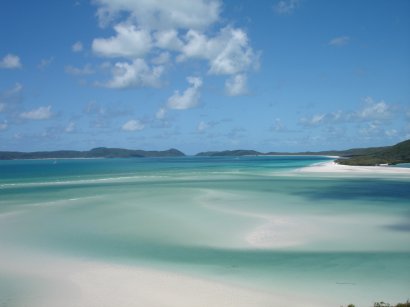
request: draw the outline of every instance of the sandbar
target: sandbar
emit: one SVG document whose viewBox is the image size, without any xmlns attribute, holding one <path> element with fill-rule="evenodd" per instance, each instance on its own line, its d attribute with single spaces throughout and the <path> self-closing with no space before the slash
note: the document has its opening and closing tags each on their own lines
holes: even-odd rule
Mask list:
<svg viewBox="0 0 410 307">
<path fill-rule="evenodd" d="M 52 307 L 56 306 L 65 307 L 71 306 L 82 307 L 124 307 L 133 306 L 156 307 L 211 307 L 215 306 L 234 307 L 298 306 L 315 307 L 322 307 L 329 306 L 329 301 L 307 295 L 291 293 L 283 293 L 279 290 L 275 292 L 249 288 L 238 285 L 200 277 L 169 271 L 130 265 L 61 257 L 40 256 L 32 255 L 30 260 L 20 256 L 14 257 L 14 261 L 7 261 L 0 265 L 0 274 L 7 280 L 7 276 L 13 276 L 13 280 L 21 278 L 24 284 L 24 289 L 15 289 L 9 293 L 3 293 L 3 302 L 0 297 L 0 303 L 6 303 L 10 306 Z M 6 258 L 0 256 L 1 261 Z"/>
<path fill-rule="evenodd" d="M 410 175 L 410 168 L 401 167 L 383 166 L 358 166 L 342 165 L 337 163 L 333 161 L 323 162 L 314 164 L 306 167 L 297 169 L 293 172 L 302 173 L 328 173 L 361 174 L 390 174 L 392 175 L 397 174 Z"/>
</svg>

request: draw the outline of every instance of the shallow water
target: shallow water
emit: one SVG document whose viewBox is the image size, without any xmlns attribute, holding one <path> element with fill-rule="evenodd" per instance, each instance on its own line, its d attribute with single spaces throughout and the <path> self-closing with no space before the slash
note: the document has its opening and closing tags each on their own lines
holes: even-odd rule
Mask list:
<svg viewBox="0 0 410 307">
<path fill-rule="evenodd" d="M 334 300 L 336 307 L 347 301 L 365 305 L 377 300 L 403 301 L 409 298 L 410 272 L 410 178 L 402 177 L 370 178 L 309 175 L 291 172 L 298 168 L 329 159 L 319 157 L 249 157 L 231 158 L 184 157 L 170 158 L 68 160 L 0 161 L 0 248 L 5 254 L 16 255 L 22 263 L 33 254 L 42 254 L 60 257 L 87 259 L 169 270 L 267 290 L 274 289 L 289 293 L 305 293 Z M 7 265 L 4 260 L 0 270 L 0 286 L 0 296 L 6 295 L 10 306 L 14 306 L 16 288 L 24 292 L 27 276 L 3 270 Z"/>
</svg>

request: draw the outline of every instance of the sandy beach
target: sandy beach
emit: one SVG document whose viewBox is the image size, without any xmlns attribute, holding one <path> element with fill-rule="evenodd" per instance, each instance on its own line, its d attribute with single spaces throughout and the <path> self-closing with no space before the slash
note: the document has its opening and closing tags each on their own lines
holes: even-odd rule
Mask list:
<svg viewBox="0 0 410 307">
<path fill-rule="evenodd" d="M 344 165 L 338 164 L 333 161 L 325 162 L 313 164 L 313 165 L 295 170 L 295 172 L 300 173 L 343 173 L 347 175 L 366 174 L 370 175 L 373 174 L 393 174 L 391 175 L 397 174 L 410 175 L 410 168 L 397 167 L 385 166 L 354 166 Z"/>
<path fill-rule="evenodd" d="M 291 293 L 279 293 L 265 292 L 258 290 L 207 279 L 189 276 L 178 273 L 129 265 L 114 264 L 110 263 L 69 258 L 56 258 L 44 255 L 32 255 L 29 259 L 16 254 L 11 258 L 4 255 L 0 257 L 1 261 L 0 269 L 3 274 L 2 279 L 7 281 L 9 276 L 13 276 L 13 280 L 19 282 L 18 286 L 0 299 L 0 306 L 21 306 L 42 307 L 46 306 L 109 307 L 113 306 L 120 307 L 138 306 L 151 307 L 165 306 L 170 307 L 211 307 L 215 306 L 234 307 L 299 306 L 297 305 L 321 307 L 329 306 L 329 301 Z"/>
</svg>

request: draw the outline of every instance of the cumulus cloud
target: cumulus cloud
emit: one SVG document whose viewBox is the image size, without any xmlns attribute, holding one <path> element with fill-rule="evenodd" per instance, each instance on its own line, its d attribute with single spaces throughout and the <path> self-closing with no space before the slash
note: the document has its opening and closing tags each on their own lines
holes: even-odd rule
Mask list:
<svg viewBox="0 0 410 307">
<path fill-rule="evenodd" d="M 45 107 L 43 106 L 36 109 L 26 112 L 21 113 L 20 116 L 21 117 L 25 119 L 38 120 L 45 120 L 51 118 L 51 117 L 53 114 L 51 110 L 51 106 L 49 106 Z"/>
<path fill-rule="evenodd" d="M 177 30 L 173 29 L 166 29 L 168 30 L 156 31 L 154 34 L 156 48 L 157 47 L 164 49 L 167 49 L 176 51 L 181 49 L 183 47 L 183 43 L 179 37 L 178 38 L 178 34 Z"/>
<path fill-rule="evenodd" d="M 188 31 L 185 37 L 186 44 L 182 48 L 179 60 L 184 60 L 188 58 L 196 58 L 209 60 L 209 74 L 224 75 L 236 74 L 257 66 L 259 61 L 259 56 L 255 53 L 251 47 L 246 33 L 241 29 L 229 27 L 225 27 L 214 37 L 208 37 L 204 34 L 194 30 Z"/>
<path fill-rule="evenodd" d="M 169 52 L 162 52 L 157 56 L 154 58 L 153 58 L 151 62 L 156 65 L 162 65 L 167 64 L 170 60 L 171 56 Z"/>
<path fill-rule="evenodd" d="M 376 121 L 371 121 L 373 122 L 368 122 L 362 125 L 361 126 L 359 130 L 359 134 L 363 137 L 370 139 L 373 138 L 377 138 L 385 136 L 391 138 L 396 137 L 398 132 L 396 129 L 392 128 L 386 128 L 383 124 L 382 122 Z"/>
<path fill-rule="evenodd" d="M 17 55 L 11 54 L 7 54 L 7 55 L 3 57 L 0 61 L 0 68 L 9 69 L 14 69 L 21 68 L 22 66 L 20 59 Z"/>
<path fill-rule="evenodd" d="M 392 105 L 388 104 L 383 100 L 377 101 L 370 97 L 366 97 L 363 99 L 364 103 L 362 107 L 355 111 L 338 111 L 327 113 L 317 114 L 309 117 L 302 117 L 299 121 L 299 123 L 305 126 L 317 126 L 323 124 L 345 123 L 354 122 L 369 122 L 373 121 L 373 126 L 375 121 L 381 122 L 390 120 L 397 111 Z M 365 131 L 371 131 L 371 124 Z"/>
<path fill-rule="evenodd" d="M 147 63 L 142 59 L 136 59 L 130 63 L 126 62 L 119 62 L 115 64 L 112 70 L 113 79 L 102 85 L 109 88 L 115 88 L 120 89 L 134 87 L 158 87 L 160 84 L 160 79 L 164 70 L 163 66 L 159 66 L 149 67 Z"/>
<path fill-rule="evenodd" d="M 125 24 L 119 24 L 114 27 L 117 35 L 106 39 L 102 38 L 94 39 L 92 43 L 92 48 L 95 53 L 101 56 L 108 57 L 118 57 L 135 58 L 142 57 L 150 51 L 152 42 L 151 41 L 151 36 L 149 32 L 143 29 L 139 29 L 133 25 Z"/>
<path fill-rule="evenodd" d="M 300 0 L 280 0 L 273 6 L 274 10 L 277 14 L 284 15 L 288 15 L 293 13 L 300 5 Z"/>
<path fill-rule="evenodd" d="M 138 120 L 130 120 L 128 121 L 122 125 L 122 130 L 127 131 L 138 131 L 143 129 L 144 128 L 144 124 L 140 121 Z"/>
<path fill-rule="evenodd" d="M 94 74 L 95 72 L 90 64 L 86 64 L 84 67 L 80 68 L 69 65 L 68 64 L 65 68 L 65 72 L 69 74 L 76 75 L 87 75 Z"/>
<path fill-rule="evenodd" d="M 72 51 L 75 52 L 79 52 L 83 51 L 83 46 L 82 42 L 78 41 L 72 45 Z"/>
<path fill-rule="evenodd" d="M 225 84 L 225 90 L 228 96 L 234 96 L 243 95 L 247 93 L 247 78 L 245 74 L 240 74 L 233 76 L 226 81 Z"/>
<path fill-rule="evenodd" d="M 220 2 L 217 0 L 177 0 L 157 1 L 135 0 L 96 0 L 94 1 L 99 7 L 97 13 L 101 26 L 106 26 L 117 18 L 123 12 L 129 13 L 128 22 L 137 22 L 145 28 L 154 29 L 167 29 L 172 28 L 181 29 L 185 28 L 200 29 L 204 29 L 218 20 L 220 12 Z"/>
<path fill-rule="evenodd" d="M 202 85 L 202 79 L 197 77 L 191 77 L 193 76 L 187 78 L 187 80 L 190 85 L 181 95 L 177 89 L 174 93 L 168 100 L 167 106 L 172 109 L 177 109 L 181 110 L 188 109 L 195 107 L 199 102 L 200 94 L 199 90 Z"/>
<path fill-rule="evenodd" d="M 208 65 L 208 73 L 212 75 L 240 75 L 259 66 L 259 54 L 252 49 L 247 33 L 242 29 L 228 26 L 217 29 L 211 33 L 207 30 L 219 21 L 221 4 L 219 0 L 179 0 L 157 1 L 135 0 L 95 0 L 94 2 L 98 7 L 97 15 L 101 24 L 105 26 L 112 25 L 116 35 L 106 38 L 97 38 L 92 41 L 92 51 L 99 56 L 111 58 L 124 58 L 131 61 L 140 60 L 139 67 L 149 58 L 151 63 L 158 66 L 153 68 L 157 76 L 162 74 L 165 67 L 159 66 L 169 63 L 174 54 L 178 62 L 196 59 L 206 61 Z M 137 78 L 127 77 L 132 74 L 133 65 L 120 60 L 116 65 L 117 69 L 113 70 L 113 80 L 118 80 L 120 75 L 128 80 Z M 145 86 L 152 86 L 152 82 L 144 82 L 140 81 L 134 82 L 109 82 L 106 86 L 113 88 L 119 88 Z M 236 95 L 243 92 L 239 87 L 239 81 L 244 79 L 244 75 L 228 81 L 230 88 L 227 92 Z M 148 75 L 152 75 L 148 70 Z"/>
<path fill-rule="evenodd" d="M 373 98 L 369 97 L 365 97 L 364 102 L 365 104 L 363 108 L 357 112 L 356 111 L 353 115 L 359 118 L 367 120 L 371 120 L 378 119 L 378 120 L 389 119 L 391 116 L 393 111 L 391 106 L 386 103 L 386 102 L 382 100 L 378 102 L 375 102 Z"/>
<path fill-rule="evenodd" d="M 348 44 L 350 40 L 350 37 L 348 36 L 339 36 L 341 37 L 336 37 L 332 39 L 327 43 L 332 46 L 339 47 L 344 46 Z"/>
<path fill-rule="evenodd" d="M 328 119 L 330 115 L 326 114 L 317 114 L 310 117 L 304 117 L 300 119 L 300 123 L 303 125 L 308 126 L 315 126 L 324 123 Z"/>
</svg>

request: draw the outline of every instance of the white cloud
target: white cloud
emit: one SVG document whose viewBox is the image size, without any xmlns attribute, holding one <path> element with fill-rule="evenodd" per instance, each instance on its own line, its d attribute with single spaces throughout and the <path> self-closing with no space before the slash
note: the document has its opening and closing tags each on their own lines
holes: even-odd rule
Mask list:
<svg viewBox="0 0 410 307">
<path fill-rule="evenodd" d="M 98 104 L 96 101 L 89 101 L 85 106 L 83 110 L 84 113 L 87 114 L 94 115 L 98 115 L 102 116 L 106 115 L 106 109 Z"/>
<path fill-rule="evenodd" d="M 364 108 L 355 113 L 354 115 L 359 118 L 367 120 L 380 119 L 378 120 L 386 119 L 390 118 L 392 114 L 392 108 L 387 103 L 382 100 L 378 102 L 376 102 L 370 97 L 365 97 L 364 100 L 365 104 Z"/>
<path fill-rule="evenodd" d="M 67 126 L 65 127 L 64 131 L 68 133 L 70 133 L 74 131 L 76 126 L 75 122 L 69 122 Z"/>
<path fill-rule="evenodd" d="M 164 119 L 166 115 L 166 108 L 162 107 L 156 112 L 156 118 L 160 120 Z"/>
<path fill-rule="evenodd" d="M 247 93 L 247 78 L 245 74 L 239 74 L 233 76 L 226 80 L 225 85 L 225 89 L 226 93 L 230 96 L 234 96 L 243 95 Z"/>
<path fill-rule="evenodd" d="M 8 122 L 6 121 L 2 122 L 4 123 L 0 123 L 0 131 L 6 130 L 8 127 Z"/>
<path fill-rule="evenodd" d="M 18 95 L 23 90 L 23 86 L 21 84 L 17 82 L 11 89 L 6 91 L 6 95 L 9 96 Z"/>
<path fill-rule="evenodd" d="M 113 27 L 117 35 L 106 39 L 102 38 L 94 39 L 92 43 L 92 48 L 95 53 L 101 56 L 108 57 L 120 57 L 133 58 L 131 59 L 142 57 L 150 51 L 152 43 L 150 34 L 147 30 L 139 29 L 133 25 L 125 24 L 119 24 Z"/>
<path fill-rule="evenodd" d="M 371 122 L 367 123 L 361 128 L 359 130 L 360 135 L 365 136 L 363 137 L 368 137 L 381 136 L 383 133 L 384 132 L 380 126 L 380 123 L 376 122 Z"/>
<path fill-rule="evenodd" d="M 72 45 L 72 51 L 75 52 L 79 52 L 83 51 L 83 46 L 82 42 L 78 41 Z"/>
<path fill-rule="evenodd" d="M 271 130 L 275 132 L 283 132 L 287 131 L 286 127 L 285 126 L 280 118 L 276 118 L 274 121 L 273 126 L 272 124 Z"/>
<path fill-rule="evenodd" d="M 202 81 L 201 78 L 195 77 L 188 77 L 187 80 L 191 86 L 186 89 L 181 95 L 177 89 L 172 96 L 168 100 L 167 106 L 172 109 L 177 109 L 181 110 L 188 109 L 195 107 L 199 102 L 200 95 L 199 90 L 202 85 Z"/>
<path fill-rule="evenodd" d="M 251 47 L 247 33 L 242 29 L 231 26 L 221 27 L 217 24 L 211 33 L 206 30 L 220 21 L 221 0 L 169 0 L 165 1 L 157 0 L 150 1 L 144 0 L 93 0 L 98 7 L 97 15 L 102 26 L 112 26 L 115 32 L 112 37 L 94 39 L 92 43 L 92 51 L 99 56 L 113 58 L 124 58 L 132 62 L 127 62 L 123 59 L 117 62 L 111 70 L 113 76 L 111 80 L 101 85 L 112 88 L 121 88 L 151 86 L 159 86 L 159 80 L 168 64 L 175 55 L 177 62 L 197 59 L 206 61 L 208 65 L 208 75 L 237 75 L 225 82 L 226 94 L 234 96 L 246 93 L 246 77 L 245 73 L 259 66 L 259 53 L 254 51 Z M 291 0 L 293 6 L 297 6 L 299 1 Z M 148 61 L 155 66 L 151 67 L 147 65 Z"/>
<path fill-rule="evenodd" d="M 198 132 L 202 133 L 203 132 L 209 127 L 209 125 L 203 121 L 202 121 L 198 124 L 197 128 Z"/>
<path fill-rule="evenodd" d="M 42 59 L 38 65 L 38 69 L 42 70 L 46 68 L 51 65 L 51 64 L 54 60 L 54 57 L 51 57 L 47 59 Z"/>
<path fill-rule="evenodd" d="M 138 131 L 143 129 L 145 125 L 138 120 L 130 120 L 128 121 L 122 125 L 122 130 L 127 131 Z"/>
<path fill-rule="evenodd" d="M 168 29 L 172 28 L 181 29 L 187 28 L 198 29 L 203 29 L 219 20 L 220 6 L 219 0 L 174 0 L 160 1 L 156 0 L 152 1 L 142 0 L 95 0 L 94 2 L 100 6 L 97 13 L 101 26 L 105 26 L 113 21 L 123 12 L 129 13 L 128 22 L 137 22 L 145 28 L 154 29 Z"/>
<path fill-rule="evenodd" d="M 348 44 L 350 40 L 350 37 L 348 36 L 339 36 L 341 37 L 336 37 L 330 40 L 328 44 L 332 46 L 339 47 L 344 46 Z"/>
<path fill-rule="evenodd" d="M 308 126 L 316 126 L 320 124 L 343 123 L 348 123 L 357 122 L 361 123 L 366 122 L 372 122 L 373 126 L 375 122 L 385 122 L 390 120 L 399 110 L 388 104 L 382 100 L 378 102 L 374 101 L 374 99 L 370 97 L 367 97 L 363 99 L 365 104 L 361 108 L 356 111 L 338 111 L 329 113 L 319 114 L 314 115 L 310 117 L 305 117 L 301 118 L 299 122 L 303 125 Z M 366 132 L 371 130 L 371 125 L 364 129 Z"/>
<path fill-rule="evenodd" d="M 242 29 L 236 29 L 226 28 L 221 31 L 220 39 L 226 39 L 226 43 L 219 54 L 213 59 L 211 61 L 210 73 L 215 74 L 234 74 L 245 71 L 253 65 L 258 64 L 258 56 L 255 55 L 252 49 L 249 45 L 247 35 Z"/>
<path fill-rule="evenodd" d="M 40 107 L 36 109 L 26 112 L 21 113 L 20 115 L 22 118 L 34 120 L 42 120 L 49 119 L 53 114 L 51 110 L 51 106 L 46 106 L 48 107 Z"/>
<path fill-rule="evenodd" d="M 242 29 L 229 26 L 221 27 L 217 25 L 211 36 L 206 30 L 220 20 L 221 0 L 169 0 L 165 1 L 157 0 L 94 0 L 94 4 L 98 6 L 97 15 L 102 26 L 112 26 L 115 32 L 112 37 L 94 39 L 92 43 L 92 49 L 95 54 L 105 57 L 114 58 L 123 58 L 133 61 L 131 63 L 124 60 L 118 61 L 112 71 L 112 79 L 102 85 L 112 88 L 122 88 L 148 86 L 158 86 L 160 77 L 167 66 L 161 66 L 170 62 L 172 56 L 176 56 L 177 62 L 187 61 L 195 59 L 207 61 L 208 65 L 208 73 L 212 75 L 237 75 L 226 82 L 226 91 L 228 95 L 240 95 L 246 93 L 246 72 L 259 66 L 259 53 L 253 51 L 246 32 Z M 147 65 L 148 61 L 155 66 L 151 68 Z M 293 0 L 294 5 L 299 1 Z"/>
<path fill-rule="evenodd" d="M 194 30 L 188 31 L 185 37 L 186 43 L 181 50 L 182 54 L 179 58 L 179 60 L 184 60 L 188 58 L 208 59 L 210 67 L 209 73 L 218 75 L 225 74 L 236 74 L 247 70 L 253 67 L 257 67 L 259 60 L 259 56 L 255 54 L 249 44 L 249 41 L 246 33 L 241 29 L 226 27 L 221 29 L 217 36 L 209 38 L 206 35 Z"/>
<path fill-rule="evenodd" d="M 161 66 L 155 66 L 152 68 L 149 67 L 146 62 L 142 59 L 136 59 L 130 63 L 124 62 L 120 62 L 116 63 L 112 70 L 113 78 L 103 85 L 109 88 L 115 88 L 122 89 L 120 88 L 143 87 L 158 87 L 160 84 L 160 78 L 162 75 L 164 68 Z"/>
<path fill-rule="evenodd" d="M 310 117 L 305 117 L 300 119 L 300 123 L 306 126 L 317 126 L 317 125 L 325 123 L 325 122 L 329 116 L 326 114 L 317 114 Z"/>
<path fill-rule="evenodd" d="M 178 34 L 177 30 L 173 29 L 168 29 L 166 30 L 158 31 L 154 33 L 155 43 L 157 47 L 164 49 L 175 50 L 179 50 L 183 47 L 183 43 L 178 36 Z"/>
<path fill-rule="evenodd" d="M 399 132 L 395 129 L 388 129 L 386 130 L 385 131 L 385 135 L 389 137 L 393 137 L 397 135 L 398 133 Z"/>
<path fill-rule="evenodd" d="M 8 69 L 12 69 L 21 68 L 22 66 L 20 59 L 17 55 L 11 54 L 7 54 L 7 55 L 3 57 L 4 58 L 0 60 L 0 68 Z"/>
<path fill-rule="evenodd" d="M 68 64 L 65 68 L 65 72 L 69 74 L 76 75 L 87 75 L 94 74 L 95 72 L 90 64 L 86 64 L 84 67 L 80 68 L 69 65 Z"/>
<path fill-rule="evenodd" d="M 279 0 L 274 7 L 274 11 L 278 14 L 284 15 L 288 15 L 294 12 L 300 5 L 300 0 Z"/>
<path fill-rule="evenodd" d="M 163 65 L 169 62 L 171 57 L 169 52 L 161 52 L 157 57 L 153 58 L 151 62 L 156 65 Z"/>
</svg>

